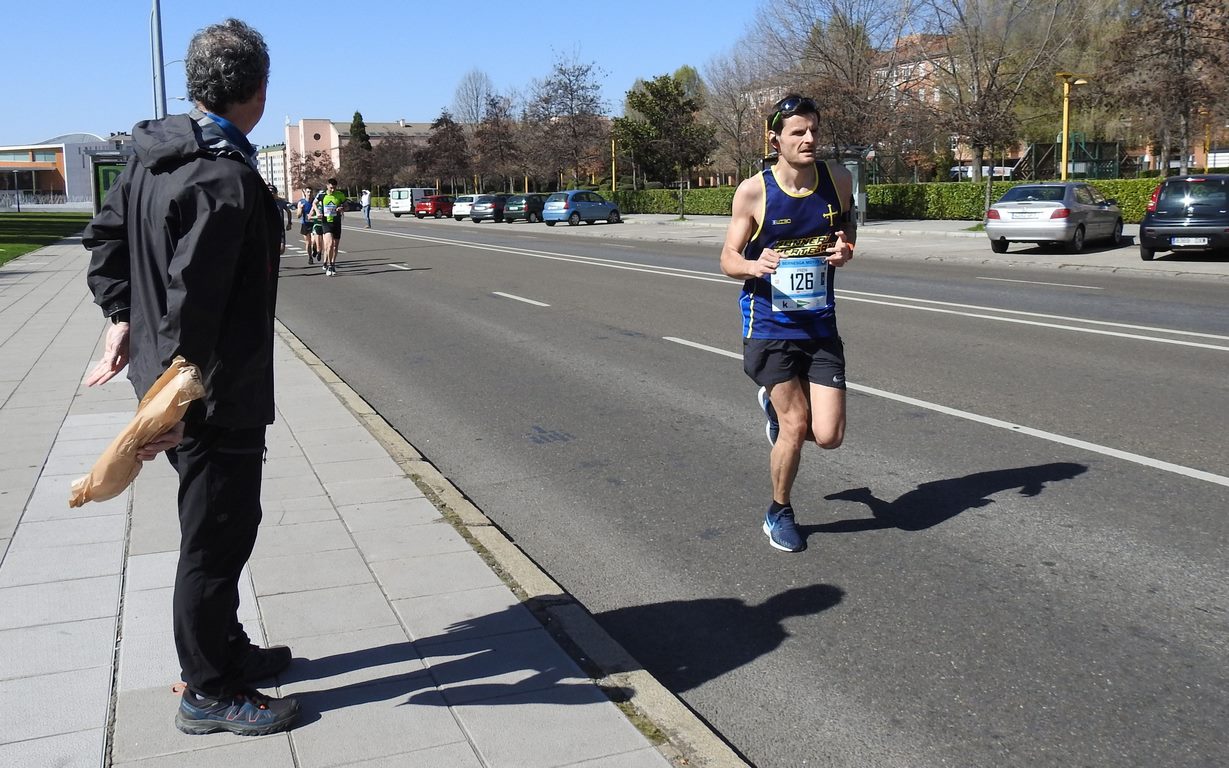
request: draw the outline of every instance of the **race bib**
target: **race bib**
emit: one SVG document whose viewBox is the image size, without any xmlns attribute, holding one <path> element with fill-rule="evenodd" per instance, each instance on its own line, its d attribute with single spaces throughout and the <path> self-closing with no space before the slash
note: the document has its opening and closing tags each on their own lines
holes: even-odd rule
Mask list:
<svg viewBox="0 0 1229 768">
<path fill-rule="evenodd" d="M 325 215 L 330 219 L 334 217 L 336 212 L 337 206 L 333 203 L 327 203 L 325 206 Z"/>
<path fill-rule="evenodd" d="M 780 261 L 776 271 L 770 278 L 772 292 L 771 305 L 774 312 L 787 312 L 815 311 L 825 306 L 827 301 L 827 262 L 819 258 L 788 258 Z"/>
</svg>

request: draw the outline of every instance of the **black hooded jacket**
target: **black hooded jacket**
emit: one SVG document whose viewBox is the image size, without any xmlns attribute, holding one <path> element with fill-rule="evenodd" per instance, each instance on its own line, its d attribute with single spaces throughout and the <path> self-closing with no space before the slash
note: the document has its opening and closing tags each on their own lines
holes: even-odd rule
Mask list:
<svg viewBox="0 0 1229 768">
<path fill-rule="evenodd" d="M 83 243 L 92 253 L 87 285 L 106 316 L 131 316 L 129 379 L 141 397 L 178 354 L 202 369 L 206 397 L 189 411 L 188 419 L 231 429 L 265 426 L 273 421 L 273 333 L 281 225 L 274 198 L 244 152 L 208 116 L 195 112 L 137 124 L 133 130 L 136 154 L 108 194 L 100 212 L 85 229 Z"/>
</svg>

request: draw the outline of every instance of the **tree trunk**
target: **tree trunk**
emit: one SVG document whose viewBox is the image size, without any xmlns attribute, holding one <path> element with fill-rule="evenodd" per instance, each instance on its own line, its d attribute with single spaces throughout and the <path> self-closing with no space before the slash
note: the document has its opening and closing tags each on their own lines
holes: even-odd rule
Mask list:
<svg viewBox="0 0 1229 768">
<path fill-rule="evenodd" d="M 973 145 L 973 165 L 971 171 L 971 180 L 975 183 L 979 183 L 982 179 L 982 175 L 981 171 L 985 149 L 985 147 L 980 145 Z"/>
</svg>

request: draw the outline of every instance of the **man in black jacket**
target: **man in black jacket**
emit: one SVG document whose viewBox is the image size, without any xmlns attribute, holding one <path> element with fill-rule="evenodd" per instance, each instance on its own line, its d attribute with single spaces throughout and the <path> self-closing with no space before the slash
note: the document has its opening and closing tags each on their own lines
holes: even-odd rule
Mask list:
<svg viewBox="0 0 1229 768">
<path fill-rule="evenodd" d="M 165 450 L 181 481 L 178 496 L 181 542 L 173 601 L 175 641 L 186 687 L 174 722 L 185 734 L 226 730 L 248 736 L 288 730 L 300 709 L 295 699 L 264 697 L 250 683 L 274 676 L 289 664 L 292 652 L 284 646 L 264 649 L 253 646 L 237 617 L 239 576 L 253 549 L 261 516 L 260 495 L 265 428 L 274 418 L 273 357 L 274 309 L 283 225 L 276 203 L 256 169 L 255 150 L 246 137 L 263 115 L 269 69 L 268 49 L 259 33 L 236 19 L 198 31 L 185 58 L 188 92 L 197 107 L 189 114 L 138 123 L 133 130 L 135 154 L 84 234 L 84 244 L 92 253 L 87 284 L 110 322 L 103 357 L 86 378 L 89 386 L 106 382 L 127 365 L 136 393 L 142 396 L 177 354 L 200 367 L 207 395 L 191 406 L 183 422 L 139 451 L 145 461 Z"/>
</svg>

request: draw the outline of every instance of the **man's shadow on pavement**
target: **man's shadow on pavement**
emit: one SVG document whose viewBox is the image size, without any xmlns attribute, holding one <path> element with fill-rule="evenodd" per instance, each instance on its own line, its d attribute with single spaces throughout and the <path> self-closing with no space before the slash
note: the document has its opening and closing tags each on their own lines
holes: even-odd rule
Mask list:
<svg viewBox="0 0 1229 768">
<path fill-rule="evenodd" d="M 590 684 L 589 675 L 568 657 L 522 604 L 456 624 L 437 636 L 307 659 L 297 657 L 278 679 L 281 685 L 345 677 L 332 687 L 291 691 L 303 707 L 299 723 L 315 722 L 324 712 L 382 701 L 397 701 L 397 705 L 448 706 L 481 701 L 485 706 L 524 703 L 584 705 L 605 700 L 606 695 L 629 699 L 630 691 L 598 690 Z M 674 691 L 685 691 L 739 667 L 777 648 L 789 635 L 782 623 L 787 618 L 819 613 L 841 602 L 843 590 L 824 584 L 791 589 L 754 606 L 734 598 L 671 601 L 607 611 L 594 617 L 650 672 Z M 386 675 L 352 675 L 358 671 L 400 666 Z"/>
<path fill-rule="evenodd" d="M 1088 470 L 1086 465 L 1066 462 L 982 472 L 960 477 L 924 483 L 891 502 L 877 498 L 868 487 L 859 487 L 827 495 L 824 499 L 861 502 L 871 510 L 872 517 L 868 519 L 847 520 L 818 525 L 798 526 L 805 537 L 818 533 L 844 533 L 893 528 L 908 531 L 921 531 L 939 524 L 969 509 L 984 507 L 994 503 L 993 495 L 1018 487 L 1020 495 L 1030 497 L 1039 495 L 1047 483 L 1072 479 Z"/>
<path fill-rule="evenodd" d="M 622 644 L 643 667 L 673 692 L 686 692 L 777 649 L 791 635 L 783 624 L 786 619 L 818 614 L 839 604 L 846 593 L 841 588 L 827 584 L 816 584 L 787 590 L 755 606 L 736 598 L 712 598 L 670 601 L 611 610 L 595 615 L 601 625 Z"/>
</svg>

